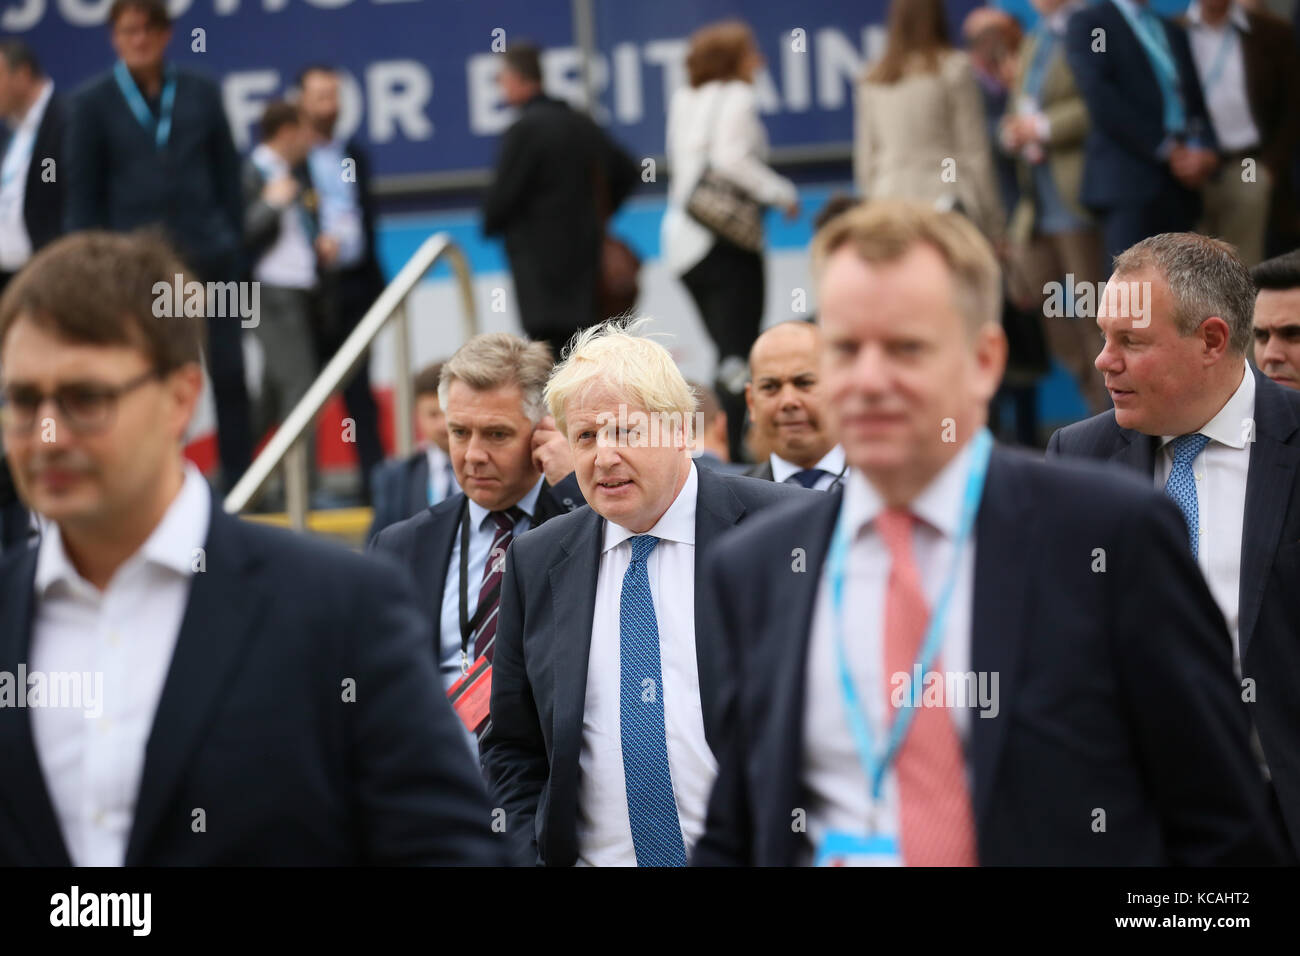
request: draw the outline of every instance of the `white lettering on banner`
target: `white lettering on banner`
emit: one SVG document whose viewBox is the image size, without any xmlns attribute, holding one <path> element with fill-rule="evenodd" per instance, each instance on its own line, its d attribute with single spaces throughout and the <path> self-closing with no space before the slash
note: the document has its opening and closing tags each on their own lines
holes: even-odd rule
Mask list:
<svg viewBox="0 0 1300 956">
<path fill-rule="evenodd" d="M 433 90 L 433 80 L 427 68 L 414 60 L 395 60 L 371 64 L 366 71 L 367 108 L 369 123 L 368 131 L 371 142 L 387 142 L 393 139 L 399 125 L 406 140 L 425 141 L 433 136 L 434 128 L 426 113 Z"/>
</svg>

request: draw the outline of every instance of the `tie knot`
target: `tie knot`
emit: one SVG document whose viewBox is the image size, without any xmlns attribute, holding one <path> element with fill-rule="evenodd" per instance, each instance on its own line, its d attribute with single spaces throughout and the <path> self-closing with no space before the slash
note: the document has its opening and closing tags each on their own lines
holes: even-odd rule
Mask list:
<svg viewBox="0 0 1300 956">
<path fill-rule="evenodd" d="M 800 471 L 791 476 L 791 480 L 796 482 L 805 488 L 810 489 L 814 487 L 821 477 L 830 473 L 817 467 Z"/>
<path fill-rule="evenodd" d="M 491 518 L 495 524 L 498 531 L 502 533 L 513 533 L 515 525 L 523 513 L 518 507 L 512 507 L 501 511 L 494 511 L 489 513 Z"/>
<path fill-rule="evenodd" d="M 1175 464 L 1190 464 L 1206 446 L 1210 440 L 1208 436 L 1197 433 L 1178 436 L 1171 442 Z"/>
<path fill-rule="evenodd" d="M 656 546 L 659 540 L 657 537 L 647 534 L 633 536 L 630 540 L 632 544 L 632 562 L 644 562 Z"/>
<path fill-rule="evenodd" d="M 911 547 L 911 529 L 916 519 L 910 511 L 900 508 L 886 508 L 878 515 L 876 521 L 877 528 L 893 559 L 903 556 L 910 555 Z"/>
</svg>

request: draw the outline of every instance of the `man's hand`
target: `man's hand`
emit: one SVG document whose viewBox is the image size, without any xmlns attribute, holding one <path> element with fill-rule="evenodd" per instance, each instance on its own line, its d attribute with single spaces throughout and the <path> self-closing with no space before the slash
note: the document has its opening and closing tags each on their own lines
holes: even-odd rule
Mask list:
<svg viewBox="0 0 1300 956">
<path fill-rule="evenodd" d="M 322 265 L 328 267 L 334 264 L 339 254 L 339 242 L 335 237 L 322 233 L 316 237 L 315 245 L 316 253 Z"/>
<path fill-rule="evenodd" d="M 558 431 L 554 418 L 548 414 L 535 428 L 532 437 L 533 461 L 536 467 L 543 473 L 548 485 L 553 487 L 574 471 L 574 462 L 567 438 Z"/>
<path fill-rule="evenodd" d="M 1218 157 L 1214 151 L 1198 147 L 1180 146 L 1175 147 L 1170 153 L 1169 160 L 1171 170 L 1176 178 L 1189 189 L 1200 189 L 1218 166 Z"/>
<path fill-rule="evenodd" d="M 297 197 L 300 187 L 298 182 L 292 176 L 282 176 L 266 182 L 262 195 L 263 200 L 269 205 L 276 208 L 282 208 L 288 206 Z"/>
</svg>

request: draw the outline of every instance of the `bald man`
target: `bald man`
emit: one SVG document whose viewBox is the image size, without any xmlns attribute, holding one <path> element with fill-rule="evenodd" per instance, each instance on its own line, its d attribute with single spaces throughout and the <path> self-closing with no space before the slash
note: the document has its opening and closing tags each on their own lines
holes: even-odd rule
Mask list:
<svg viewBox="0 0 1300 956">
<path fill-rule="evenodd" d="M 744 388 L 749 415 L 760 443 L 771 450 L 767 459 L 748 472 L 751 477 L 799 485 L 816 490 L 826 490 L 839 485 L 846 473 L 846 458 L 828 416 L 827 402 L 818 375 L 820 334 L 816 326 L 800 319 L 780 323 L 764 331 L 756 340 L 749 354 L 750 380 Z"/>
</svg>

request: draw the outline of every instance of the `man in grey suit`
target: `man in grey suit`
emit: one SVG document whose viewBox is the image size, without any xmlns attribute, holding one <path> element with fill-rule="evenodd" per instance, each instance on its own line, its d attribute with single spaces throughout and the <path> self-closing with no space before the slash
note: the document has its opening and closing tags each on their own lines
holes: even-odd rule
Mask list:
<svg viewBox="0 0 1300 956">
<path fill-rule="evenodd" d="M 507 812 L 507 834 L 521 862 L 546 865 L 681 866 L 702 830 L 705 806 L 716 771 L 717 721 L 716 696 L 725 672 L 716 635 L 701 624 L 708 611 L 694 600 L 701 557 L 720 535 L 770 505 L 806 494 L 800 489 L 694 467 L 689 450 L 695 401 L 666 348 L 633 334 L 639 323 L 605 325 L 582 332 L 547 384 L 546 402 L 573 450 L 577 479 L 588 506 L 558 517 L 512 541 L 501 589 L 491 700 L 492 727 L 482 744 L 483 761 L 499 805 Z"/>
</svg>

